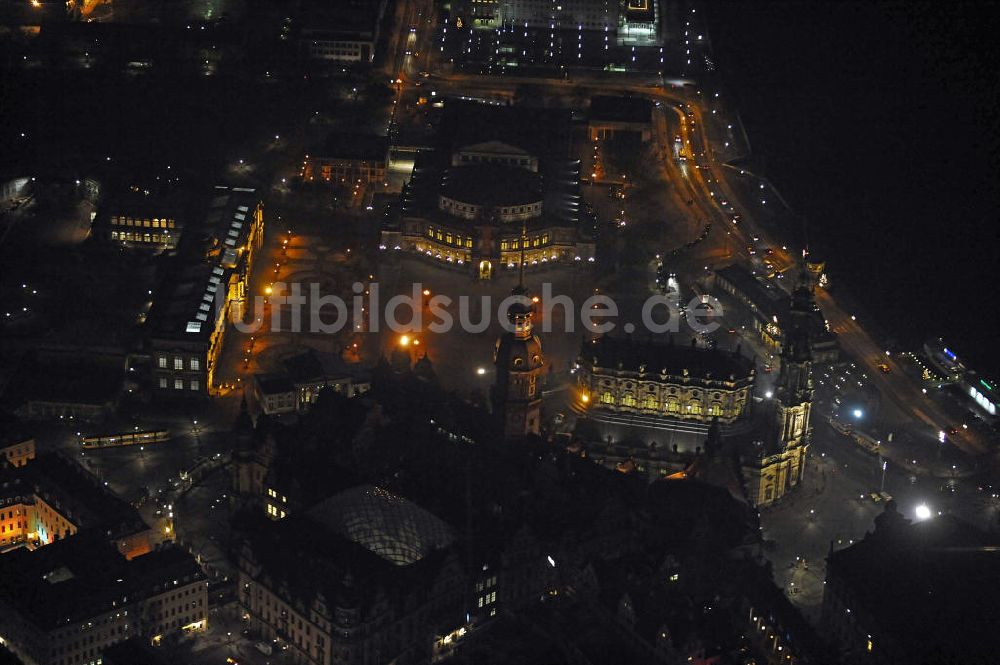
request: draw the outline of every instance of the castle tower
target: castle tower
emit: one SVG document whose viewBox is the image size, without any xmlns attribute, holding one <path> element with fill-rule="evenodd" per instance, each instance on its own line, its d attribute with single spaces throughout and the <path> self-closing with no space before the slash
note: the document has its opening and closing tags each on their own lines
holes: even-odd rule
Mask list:
<svg viewBox="0 0 1000 665">
<path fill-rule="evenodd" d="M 494 413 L 502 417 L 504 436 L 508 439 L 517 439 L 532 433 L 537 434 L 540 428 L 541 380 L 544 362 L 540 340 L 533 332 L 532 323 L 533 309 L 523 284 L 523 252 L 522 248 L 521 277 L 518 284 L 512 291 L 512 296 L 519 298 L 508 310 L 509 329 L 501 335 L 496 344 L 494 359 L 496 371 L 496 383 L 493 390 L 493 401 Z"/>
</svg>

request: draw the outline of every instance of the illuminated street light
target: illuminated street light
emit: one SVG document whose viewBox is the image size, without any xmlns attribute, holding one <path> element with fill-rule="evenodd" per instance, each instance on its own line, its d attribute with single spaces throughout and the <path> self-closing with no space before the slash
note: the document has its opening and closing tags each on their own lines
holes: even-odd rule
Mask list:
<svg viewBox="0 0 1000 665">
<path fill-rule="evenodd" d="M 402 335 L 400 338 L 399 342 L 400 346 L 405 347 L 409 346 L 411 342 L 410 336 L 406 335 Z"/>
<path fill-rule="evenodd" d="M 863 417 L 863 411 L 859 408 L 857 408 L 853 410 L 852 415 L 857 419 L 859 419 Z"/>
<path fill-rule="evenodd" d="M 767 399 L 771 399 L 773 396 L 773 391 L 768 390 L 768 391 L 765 392 L 765 398 Z"/>
<path fill-rule="evenodd" d="M 915 512 L 916 518 L 921 521 L 929 519 L 932 515 L 930 508 L 925 504 L 921 504 L 916 507 Z"/>
</svg>

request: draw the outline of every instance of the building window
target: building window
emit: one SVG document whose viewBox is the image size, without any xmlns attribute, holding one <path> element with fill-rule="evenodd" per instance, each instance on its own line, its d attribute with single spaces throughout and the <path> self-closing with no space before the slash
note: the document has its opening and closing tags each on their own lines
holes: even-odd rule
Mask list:
<svg viewBox="0 0 1000 665">
<path fill-rule="evenodd" d="M 649 409 L 656 410 L 658 407 L 657 401 L 655 395 L 646 395 L 643 400 L 643 409 Z"/>
<path fill-rule="evenodd" d="M 600 402 L 604 404 L 608 404 L 612 405 L 615 404 L 615 399 L 611 392 L 606 391 L 601 394 Z"/>
<path fill-rule="evenodd" d="M 677 399 L 668 399 L 666 402 L 666 409 L 668 412 L 675 413 L 679 410 L 679 405 Z"/>
<path fill-rule="evenodd" d="M 196 379 L 192 379 L 190 382 L 190 389 L 193 390 L 199 390 L 200 388 L 200 381 Z"/>
<path fill-rule="evenodd" d="M 168 387 L 168 379 L 165 377 L 160 377 L 159 380 L 159 388 L 163 389 L 167 389 Z"/>
<path fill-rule="evenodd" d="M 183 370 L 183 359 L 179 357 L 175 357 L 173 366 L 174 370 Z"/>
<path fill-rule="evenodd" d="M 622 400 L 622 405 L 629 407 L 634 407 L 638 404 L 635 395 L 632 393 L 624 393 Z"/>
<path fill-rule="evenodd" d="M 717 403 L 712 403 L 709 409 L 709 415 L 714 416 L 720 416 L 723 414 L 721 405 Z"/>
<path fill-rule="evenodd" d="M 167 360 L 166 356 L 160 356 L 158 359 L 158 364 L 159 368 L 163 369 L 167 368 Z"/>
<path fill-rule="evenodd" d="M 190 361 L 190 369 L 193 370 L 200 370 L 200 360 L 196 358 L 191 358 Z"/>
<path fill-rule="evenodd" d="M 184 381 L 181 379 L 175 379 L 174 382 L 174 389 L 177 390 L 183 390 L 184 386 Z"/>
</svg>

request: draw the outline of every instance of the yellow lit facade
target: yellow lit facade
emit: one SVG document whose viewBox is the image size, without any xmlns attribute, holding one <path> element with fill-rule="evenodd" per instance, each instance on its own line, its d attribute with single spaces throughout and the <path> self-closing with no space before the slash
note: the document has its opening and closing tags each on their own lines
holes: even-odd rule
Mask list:
<svg viewBox="0 0 1000 665">
<path fill-rule="evenodd" d="M 138 246 L 158 247 L 168 249 L 176 247 L 180 233 L 176 220 L 172 218 L 148 217 L 135 217 L 128 215 L 113 215 L 110 219 L 110 239 L 127 245 Z"/>
<path fill-rule="evenodd" d="M 35 442 L 33 438 L 24 438 L 19 440 L 15 439 L 4 445 L 0 446 L 0 460 L 5 460 L 8 465 L 17 468 L 25 465 L 31 460 L 35 458 Z"/>
<path fill-rule="evenodd" d="M 577 387 L 573 406 L 579 413 L 590 410 L 642 414 L 702 422 L 718 421 L 725 424 L 731 423 L 747 414 L 750 408 L 754 377 L 752 365 L 729 354 L 699 349 L 635 343 L 628 340 L 606 338 L 584 345 L 577 363 Z"/>
</svg>

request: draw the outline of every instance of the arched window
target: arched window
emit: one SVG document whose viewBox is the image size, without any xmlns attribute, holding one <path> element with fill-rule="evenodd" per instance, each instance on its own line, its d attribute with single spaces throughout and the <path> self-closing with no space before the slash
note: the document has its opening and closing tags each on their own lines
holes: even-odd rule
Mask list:
<svg viewBox="0 0 1000 665">
<path fill-rule="evenodd" d="M 709 415 L 714 416 L 722 416 L 723 412 L 721 404 L 713 402 L 710 406 L 709 411 Z"/>
<path fill-rule="evenodd" d="M 630 392 L 623 394 L 622 401 L 622 405 L 630 407 L 634 407 L 637 405 L 637 401 L 635 395 Z"/>
<path fill-rule="evenodd" d="M 675 413 L 679 411 L 679 404 L 677 400 L 673 398 L 669 398 L 666 402 L 666 411 L 671 413 Z"/>
<path fill-rule="evenodd" d="M 643 409 L 649 409 L 656 410 L 658 407 L 658 403 L 655 395 L 651 394 L 647 394 L 643 400 Z"/>
<path fill-rule="evenodd" d="M 604 404 L 614 405 L 615 401 L 614 397 L 610 391 L 606 391 L 601 394 L 600 402 Z"/>
<path fill-rule="evenodd" d="M 700 402 L 692 401 L 687 404 L 686 409 L 688 413 L 695 415 L 700 415 L 702 412 L 702 406 Z"/>
</svg>

